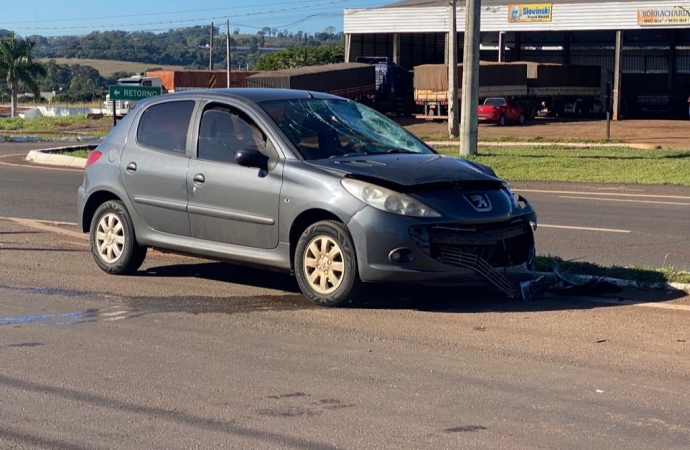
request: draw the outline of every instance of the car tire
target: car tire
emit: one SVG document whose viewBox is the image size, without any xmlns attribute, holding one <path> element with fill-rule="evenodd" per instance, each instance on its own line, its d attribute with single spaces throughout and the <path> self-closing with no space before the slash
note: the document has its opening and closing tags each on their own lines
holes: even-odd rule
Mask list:
<svg viewBox="0 0 690 450">
<path fill-rule="evenodd" d="M 505 126 L 506 124 L 506 120 L 504 115 L 501 115 L 498 120 L 497 123 L 498 126 Z"/>
<path fill-rule="evenodd" d="M 137 242 L 131 218 L 124 204 L 119 201 L 107 201 L 98 207 L 91 222 L 90 233 L 90 246 L 92 255 L 97 265 L 108 274 L 123 275 L 130 274 L 137 271 L 142 264 L 146 256 L 147 248 L 142 246 Z"/>
<path fill-rule="evenodd" d="M 518 122 L 521 126 L 522 125 L 525 123 L 525 117 L 524 113 L 520 113 L 518 117 Z"/>
<path fill-rule="evenodd" d="M 294 259 L 294 268 L 298 284 L 302 292 L 315 304 L 332 307 L 341 306 L 356 299 L 357 294 L 361 288 L 361 282 L 359 278 L 354 243 L 346 226 L 336 221 L 323 221 L 313 224 L 304 231 L 297 243 Z"/>
</svg>

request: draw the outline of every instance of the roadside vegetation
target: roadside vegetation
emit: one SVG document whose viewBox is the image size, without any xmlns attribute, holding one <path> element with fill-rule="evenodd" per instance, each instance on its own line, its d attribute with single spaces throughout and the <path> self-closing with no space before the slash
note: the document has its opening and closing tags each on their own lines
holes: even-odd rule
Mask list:
<svg viewBox="0 0 690 450">
<path fill-rule="evenodd" d="M 42 136 L 48 135 L 59 136 L 63 136 L 73 134 L 87 134 L 95 136 L 105 136 L 112 126 L 112 118 L 91 118 L 86 115 L 74 115 L 76 116 L 54 117 L 38 117 L 29 119 L 15 118 L 8 118 L 0 119 L 0 135 L 8 136 L 19 132 L 36 133 Z"/>
<path fill-rule="evenodd" d="M 503 178 L 513 181 L 550 181 L 653 184 L 662 185 L 668 184 L 690 186 L 690 152 L 669 150 L 641 150 L 622 147 L 606 148 L 593 146 L 589 148 L 572 148 L 560 146 L 547 146 L 529 145 L 514 147 L 484 147 L 480 145 L 479 154 L 470 158 L 490 166 Z M 458 156 L 456 148 L 441 147 L 437 149 L 440 153 L 450 156 Z"/>
</svg>

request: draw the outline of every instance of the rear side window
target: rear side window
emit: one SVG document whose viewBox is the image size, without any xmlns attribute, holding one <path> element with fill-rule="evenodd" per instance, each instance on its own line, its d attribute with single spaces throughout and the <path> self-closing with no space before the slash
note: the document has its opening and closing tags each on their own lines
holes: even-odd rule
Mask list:
<svg viewBox="0 0 690 450">
<path fill-rule="evenodd" d="M 186 149 L 187 134 L 192 113 L 195 105 L 193 101 L 176 101 L 167 102 L 151 106 L 142 114 L 137 131 L 137 142 L 144 147 L 184 154 Z"/>
<path fill-rule="evenodd" d="M 485 101 L 485 105 L 490 106 L 506 106 L 506 100 L 501 98 L 487 98 Z"/>
</svg>

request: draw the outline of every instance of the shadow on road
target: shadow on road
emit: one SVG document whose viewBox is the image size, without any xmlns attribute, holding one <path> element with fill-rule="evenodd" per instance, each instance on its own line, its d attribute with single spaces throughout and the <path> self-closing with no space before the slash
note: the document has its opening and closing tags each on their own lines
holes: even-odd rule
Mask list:
<svg viewBox="0 0 690 450">
<path fill-rule="evenodd" d="M 685 292 L 643 291 L 631 289 L 612 294 L 598 294 L 596 298 L 548 293 L 529 301 L 508 298 L 502 292 L 490 287 L 434 287 L 404 284 L 388 285 L 366 285 L 361 299 L 348 305 L 347 308 L 359 309 L 398 310 L 413 310 L 444 313 L 525 312 L 575 310 L 617 306 L 617 302 L 624 306 L 632 302 L 666 302 L 685 297 Z M 134 306 L 139 308 L 189 312 L 194 314 L 209 312 L 225 313 L 250 312 L 254 310 L 290 310 L 318 308 L 301 294 L 294 278 L 287 274 L 223 263 L 198 263 L 153 267 L 139 273 L 138 276 L 162 277 L 192 277 L 248 286 L 286 291 L 278 295 L 220 297 L 180 297 L 168 296 L 156 299 L 131 299 Z"/>
</svg>

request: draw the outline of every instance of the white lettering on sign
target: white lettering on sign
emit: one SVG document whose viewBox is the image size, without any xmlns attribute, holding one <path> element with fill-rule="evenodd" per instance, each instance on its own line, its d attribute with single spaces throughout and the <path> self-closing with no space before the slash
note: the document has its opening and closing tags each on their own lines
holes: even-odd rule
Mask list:
<svg viewBox="0 0 690 450">
<path fill-rule="evenodd" d="M 125 89 L 123 94 L 127 97 L 132 97 L 143 98 L 157 96 L 157 93 L 154 91 L 145 90 L 133 89 Z"/>
</svg>

